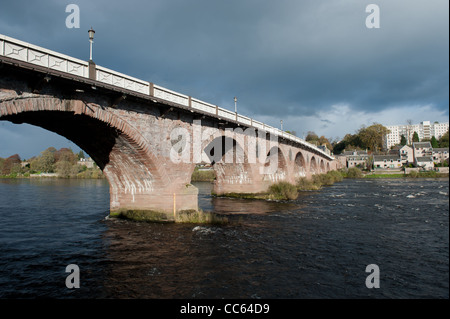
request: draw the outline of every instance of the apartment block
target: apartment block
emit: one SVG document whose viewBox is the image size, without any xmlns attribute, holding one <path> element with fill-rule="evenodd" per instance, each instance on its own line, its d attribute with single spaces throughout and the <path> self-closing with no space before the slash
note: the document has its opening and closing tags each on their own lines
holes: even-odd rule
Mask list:
<svg viewBox="0 0 450 319">
<path fill-rule="evenodd" d="M 426 139 L 430 139 L 433 135 L 437 140 L 449 130 L 449 123 L 432 123 L 429 121 L 424 121 L 419 124 L 411 124 L 398 125 L 386 126 L 386 128 L 390 130 L 390 133 L 386 135 L 384 141 L 384 145 L 386 149 L 390 149 L 392 146 L 400 144 L 401 140 L 401 136 L 404 135 L 407 141 L 407 144 L 411 145 L 414 132 L 417 132 L 420 141 Z"/>
</svg>

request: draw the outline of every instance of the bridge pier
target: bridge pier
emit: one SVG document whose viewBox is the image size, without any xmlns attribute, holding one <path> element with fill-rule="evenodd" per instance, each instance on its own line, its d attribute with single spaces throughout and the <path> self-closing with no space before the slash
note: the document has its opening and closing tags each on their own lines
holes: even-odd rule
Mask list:
<svg viewBox="0 0 450 319">
<path fill-rule="evenodd" d="M 112 184 L 110 188 L 110 216 L 122 216 L 127 218 L 150 221 L 173 221 L 178 213 L 182 211 L 193 210 L 198 211 L 198 189 L 192 185 L 188 184 L 185 186 L 176 190 L 171 189 L 157 190 L 152 193 L 142 193 L 127 189 L 117 190 Z"/>
</svg>

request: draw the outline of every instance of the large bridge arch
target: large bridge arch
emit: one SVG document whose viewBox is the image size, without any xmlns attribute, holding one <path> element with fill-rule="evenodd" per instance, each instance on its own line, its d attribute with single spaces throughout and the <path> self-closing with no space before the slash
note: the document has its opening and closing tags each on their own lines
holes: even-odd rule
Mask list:
<svg viewBox="0 0 450 319">
<path fill-rule="evenodd" d="M 214 182 L 214 187 L 213 192 L 217 194 L 232 193 L 243 193 L 248 192 L 255 184 L 254 178 L 258 175 L 257 168 L 249 157 L 248 139 L 244 131 L 234 132 L 230 130 L 215 130 L 214 134 L 211 134 L 209 138 L 204 141 L 202 145 L 202 155 L 203 163 L 211 164 L 214 170 L 216 178 Z"/>
<path fill-rule="evenodd" d="M 185 189 L 194 168 L 193 164 L 181 164 L 177 174 L 168 174 L 165 161 L 152 152 L 150 147 L 152 143 L 143 137 L 141 133 L 132 125 L 122 118 L 101 105 L 94 103 L 90 103 L 80 99 L 65 99 L 59 96 L 42 95 L 13 90 L 2 90 L 0 97 L 0 120 L 6 120 L 17 124 L 25 123 L 41 127 L 65 137 L 73 142 L 90 155 L 103 172 L 110 185 L 110 208 L 112 212 L 119 210 L 166 210 L 170 211 L 173 207 L 173 198 L 178 193 L 178 209 L 197 209 L 197 194 L 196 189 Z"/>
</svg>

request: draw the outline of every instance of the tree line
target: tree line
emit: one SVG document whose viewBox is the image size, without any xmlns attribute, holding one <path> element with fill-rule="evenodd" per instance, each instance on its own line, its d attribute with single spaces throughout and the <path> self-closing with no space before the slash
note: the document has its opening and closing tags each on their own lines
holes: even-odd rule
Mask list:
<svg viewBox="0 0 450 319">
<path fill-rule="evenodd" d="M 376 153 L 382 151 L 384 147 L 384 137 L 390 132 L 384 125 L 377 123 L 373 123 L 373 125 L 367 127 L 363 126 L 353 134 L 346 134 L 343 139 L 339 140 L 329 141 L 332 140 L 323 136 L 319 136 L 310 130 L 305 139 L 308 142 L 317 145 L 324 145 L 336 155 L 341 153 L 346 150 L 367 150 L 373 153 Z M 441 138 L 437 139 L 433 136 L 429 139 L 422 139 L 420 142 L 430 141 L 432 148 L 442 148 L 449 147 L 449 132 L 447 131 Z M 419 142 L 419 136 L 417 132 L 413 132 L 412 142 Z M 406 145 L 407 141 L 406 137 L 402 135 L 401 140 L 401 145 Z"/>
<path fill-rule="evenodd" d="M 41 152 L 39 156 L 33 157 L 27 160 L 22 160 L 18 154 L 15 154 L 5 159 L 0 157 L 0 175 L 10 177 L 28 177 L 32 174 L 51 173 L 55 173 L 58 177 L 65 178 L 103 178 L 103 174 L 94 162 L 94 167 L 90 168 L 78 162 L 85 157 L 83 150 L 76 154 L 69 148 L 62 148 L 58 150 L 54 147 L 50 147 Z"/>
<path fill-rule="evenodd" d="M 305 139 L 308 142 L 317 145 L 324 145 L 335 154 L 339 154 L 348 149 L 360 149 L 375 152 L 382 150 L 384 136 L 389 133 L 388 129 L 379 123 L 375 123 L 369 127 L 363 126 L 354 134 L 348 134 L 341 140 L 336 140 L 332 141 L 324 136 L 319 137 L 318 135 L 310 131 L 307 135 Z"/>
</svg>

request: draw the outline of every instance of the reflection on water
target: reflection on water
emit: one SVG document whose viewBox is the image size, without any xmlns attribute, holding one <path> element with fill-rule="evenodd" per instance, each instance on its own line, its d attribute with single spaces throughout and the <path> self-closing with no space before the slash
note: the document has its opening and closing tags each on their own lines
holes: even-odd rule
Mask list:
<svg viewBox="0 0 450 319">
<path fill-rule="evenodd" d="M 320 191 L 302 194 L 296 201 L 284 202 L 214 198 L 210 197 L 211 183 L 199 183 L 199 206 L 205 210 L 227 215 L 232 223 L 224 226 L 143 223 L 105 218 L 109 200 L 109 186 L 103 181 L 60 181 L 0 180 L 0 245 L 2 257 L 0 263 L 0 298 L 19 297 L 108 298 L 448 298 L 448 180 L 417 180 L 346 180 Z M 65 266 L 71 263 L 79 264 L 81 289 L 70 290 L 65 287 Z M 381 289 L 368 289 L 365 285 L 365 266 L 375 263 L 380 267 Z"/>
</svg>

